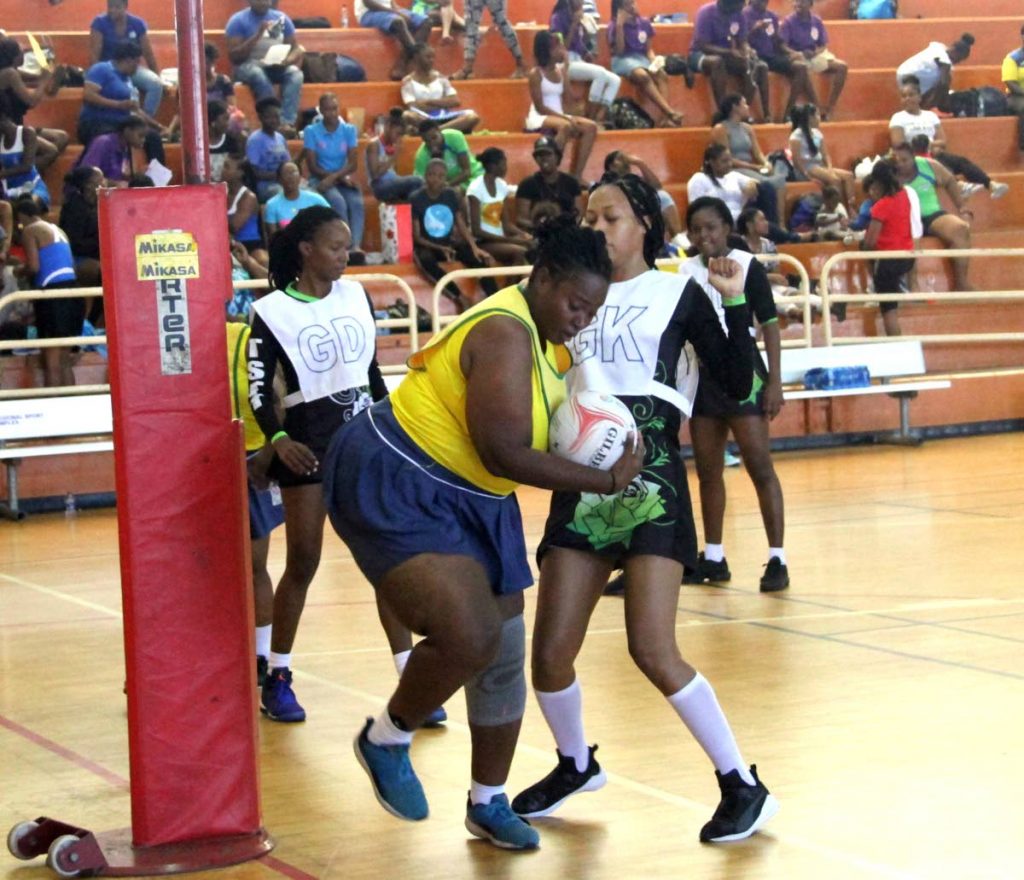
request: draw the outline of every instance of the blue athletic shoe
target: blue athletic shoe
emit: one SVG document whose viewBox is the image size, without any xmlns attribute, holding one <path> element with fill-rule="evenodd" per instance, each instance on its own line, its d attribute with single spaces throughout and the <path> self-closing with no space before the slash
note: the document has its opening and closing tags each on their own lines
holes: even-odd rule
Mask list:
<svg viewBox="0 0 1024 880">
<path fill-rule="evenodd" d="M 427 818 L 429 810 L 427 801 L 421 784 L 410 762 L 408 745 L 379 746 L 370 742 L 367 735 L 373 721 L 370 717 L 354 741 L 354 749 L 357 759 L 369 776 L 377 800 L 387 811 L 399 818 L 417 821 Z"/>
<path fill-rule="evenodd" d="M 505 794 L 494 795 L 490 803 L 474 805 L 467 800 L 466 828 L 474 835 L 488 841 L 501 848 L 513 850 L 532 850 L 538 848 L 540 840 L 538 832 L 526 821 L 513 812 Z"/>
<path fill-rule="evenodd" d="M 423 723 L 422 727 L 430 729 L 443 726 L 448 717 L 445 708 L 442 706 L 432 712 Z"/>
<path fill-rule="evenodd" d="M 306 718 L 306 713 L 297 700 L 291 685 L 292 679 L 292 672 L 287 668 L 274 668 L 266 675 L 261 692 L 261 712 L 271 720 L 284 723 L 303 722 Z"/>
</svg>

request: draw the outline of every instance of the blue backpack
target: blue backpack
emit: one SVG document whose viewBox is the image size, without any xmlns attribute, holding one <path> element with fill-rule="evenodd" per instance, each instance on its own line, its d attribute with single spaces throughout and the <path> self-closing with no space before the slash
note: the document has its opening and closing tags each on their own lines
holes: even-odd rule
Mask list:
<svg viewBox="0 0 1024 880">
<path fill-rule="evenodd" d="M 894 0 L 859 0 L 857 5 L 856 18 L 861 20 L 876 19 L 892 19 L 896 18 L 896 5 Z"/>
</svg>

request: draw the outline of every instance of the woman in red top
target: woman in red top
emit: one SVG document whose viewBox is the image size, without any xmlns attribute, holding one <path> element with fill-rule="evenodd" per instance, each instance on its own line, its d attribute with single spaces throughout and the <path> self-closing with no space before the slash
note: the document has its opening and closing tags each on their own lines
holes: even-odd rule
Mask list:
<svg viewBox="0 0 1024 880">
<path fill-rule="evenodd" d="M 912 218 L 912 204 L 910 196 L 896 176 L 894 167 L 887 161 L 877 162 L 864 186 L 878 196 L 870 212 L 871 219 L 861 246 L 863 250 L 894 251 L 908 251 L 913 249 Z M 904 277 L 913 268 L 915 260 L 909 258 L 876 260 L 874 265 L 873 280 L 875 293 L 900 293 Z M 898 304 L 894 301 L 880 302 L 884 329 L 887 336 L 901 336 L 897 313 Z"/>
</svg>

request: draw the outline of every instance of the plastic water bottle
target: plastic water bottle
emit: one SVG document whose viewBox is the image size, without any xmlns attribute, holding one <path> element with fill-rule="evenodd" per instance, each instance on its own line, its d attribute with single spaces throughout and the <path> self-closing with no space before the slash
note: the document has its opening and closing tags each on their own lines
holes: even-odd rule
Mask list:
<svg viewBox="0 0 1024 880">
<path fill-rule="evenodd" d="M 347 5 L 346 3 L 343 3 L 341 7 L 340 23 L 342 28 L 349 28 L 349 15 Z"/>
<path fill-rule="evenodd" d="M 65 517 L 73 517 L 77 515 L 76 499 L 73 493 L 69 492 L 65 497 Z"/>
</svg>

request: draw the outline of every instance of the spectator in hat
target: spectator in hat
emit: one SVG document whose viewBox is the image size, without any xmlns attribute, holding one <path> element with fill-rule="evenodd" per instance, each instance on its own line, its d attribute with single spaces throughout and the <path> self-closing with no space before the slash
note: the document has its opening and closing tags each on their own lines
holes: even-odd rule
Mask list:
<svg viewBox="0 0 1024 880">
<path fill-rule="evenodd" d="M 519 184 L 516 193 L 516 225 L 523 230 L 532 231 L 546 218 L 552 215 L 565 214 L 575 216 L 581 213 L 584 193 L 578 178 L 559 170 L 562 154 L 558 143 L 552 137 L 542 136 L 535 141 L 532 155 L 539 169 Z"/>
</svg>

